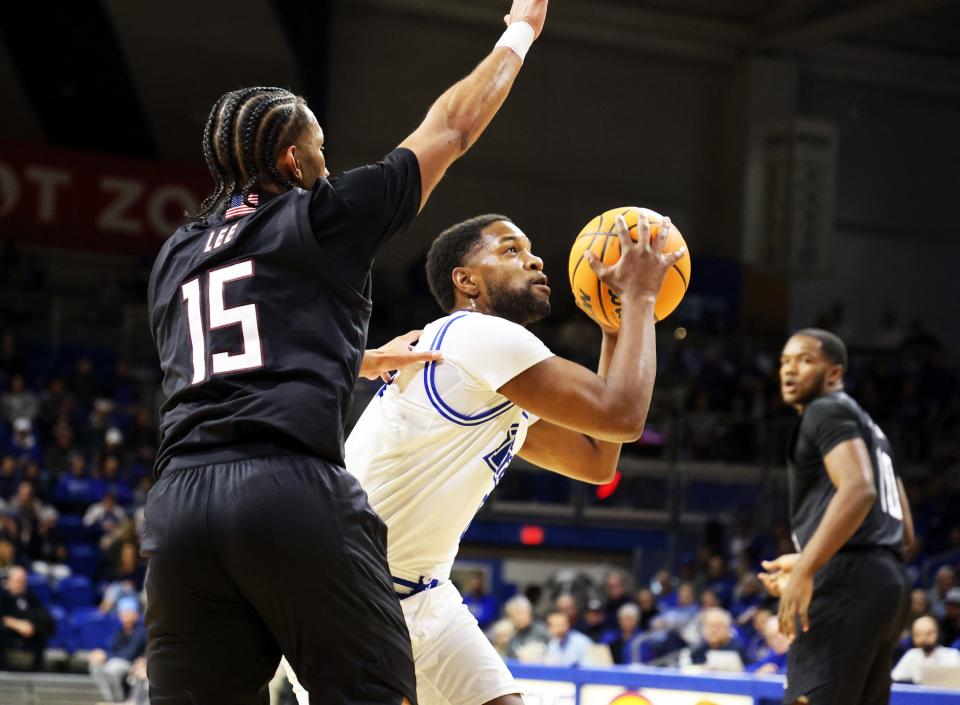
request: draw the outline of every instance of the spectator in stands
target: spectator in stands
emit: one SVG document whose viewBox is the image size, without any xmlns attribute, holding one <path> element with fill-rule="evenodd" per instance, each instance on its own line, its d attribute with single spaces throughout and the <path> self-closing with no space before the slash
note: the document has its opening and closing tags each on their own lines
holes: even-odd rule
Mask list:
<svg viewBox="0 0 960 705">
<path fill-rule="evenodd" d="M 954 587 L 949 590 L 946 596 L 945 603 L 945 613 L 939 624 L 940 633 L 943 645 L 951 645 L 960 638 L 960 588 Z"/>
<path fill-rule="evenodd" d="M 722 556 L 715 554 L 709 557 L 707 561 L 706 574 L 703 584 L 703 588 L 714 592 L 720 601 L 720 605 L 725 608 L 730 607 L 736 582 L 733 576 L 729 573 L 726 562 Z"/>
<path fill-rule="evenodd" d="M 104 495 L 102 500 L 91 505 L 84 515 L 83 521 L 84 526 L 98 529 L 106 533 L 121 523 L 127 516 L 125 510 L 117 504 L 116 496 L 112 491 L 108 491 Z"/>
<path fill-rule="evenodd" d="M 547 622 L 551 638 L 547 645 L 545 661 L 546 665 L 570 667 L 582 665 L 587 657 L 589 650 L 593 643 L 587 636 L 571 628 L 569 614 L 566 610 L 556 609 L 548 615 Z"/>
<path fill-rule="evenodd" d="M 700 595 L 700 603 L 701 613 L 704 610 L 716 607 L 723 607 L 723 606 L 717 593 L 713 589 L 707 588 L 702 591 Z"/>
<path fill-rule="evenodd" d="M 128 482 L 125 478 L 121 467 L 120 458 L 116 455 L 110 454 L 102 457 L 100 468 L 100 478 L 107 491 L 113 493 L 115 497 L 128 497 L 131 493 L 130 487 Z"/>
<path fill-rule="evenodd" d="M 745 646 L 745 651 L 748 662 L 755 662 L 764 660 L 769 654 L 769 646 L 765 637 L 766 626 L 773 613 L 769 606 L 761 604 L 752 611 L 748 623 L 742 623 L 744 632 L 748 634 Z"/>
<path fill-rule="evenodd" d="M 652 625 L 654 629 L 671 631 L 681 635 L 689 632 L 689 627 L 696 622 L 699 612 L 694 589 L 691 583 L 685 582 L 680 585 L 677 591 L 677 601 L 676 606 L 666 610 L 661 616 L 653 620 Z"/>
<path fill-rule="evenodd" d="M 20 549 L 28 555 L 31 560 L 42 560 L 44 556 L 43 541 L 49 537 L 59 515 L 53 507 L 45 505 L 36 498 L 33 485 L 29 481 L 24 481 L 19 484 L 16 495 L 10 500 L 9 511 L 17 522 L 18 540 Z"/>
<path fill-rule="evenodd" d="M 477 621 L 481 629 L 486 629 L 497 615 L 498 607 L 496 599 L 491 595 L 487 593 L 484 587 L 484 581 L 485 577 L 483 571 L 472 571 L 469 576 L 463 595 L 463 601 Z"/>
<path fill-rule="evenodd" d="M 137 544 L 129 541 L 123 543 L 121 547 L 118 562 L 109 572 L 108 578 L 110 582 L 104 590 L 104 595 L 100 608 L 102 612 L 108 612 L 125 597 L 132 596 L 136 597 L 143 589 L 145 577 L 145 568 L 140 558 Z"/>
<path fill-rule="evenodd" d="M 748 665 L 746 671 L 761 674 L 785 674 L 787 667 L 787 656 L 792 639 L 787 637 L 780 632 L 778 618 L 774 616 L 768 616 L 764 627 L 763 636 L 766 646 L 767 654 L 762 658 Z"/>
<path fill-rule="evenodd" d="M 532 656 L 529 660 L 521 655 L 525 652 L 539 652 L 541 657 L 551 636 L 544 625 L 534 620 L 533 610 L 530 600 L 522 595 L 517 595 L 507 601 L 505 605 L 505 612 L 515 631 L 506 648 L 506 654 L 508 658 L 536 661 Z"/>
<path fill-rule="evenodd" d="M 63 378 L 58 376 L 51 379 L 47 387 L 40 395 L 40 411 L 39 422 L 41 431 L 51 436 L 55 435 L 55 427 L 63 424 L 59 420 L 64 411 L 69 415 L 73 402 L 72 397 L 67 389 Z"/>
<path fill-rule="evenodd" d="M 926 616 L 931 615 L 929 600 L 927 593 L 920 588 L 916 588 L 911 593 L 910 618 L 910 625 L 917 619 L 922 616 Z"/>
<path fill-rule="evenodd" d="M 10 570 L 16 565 L 16 548 L 12 540 L 6 537 L 0 537 L 0 580 L 6 580 Z"/>
<path fill-rule="evenodd" d="M 583 614 L 579 622 L 574 625 L 575 629 L 588 636 L 592 641 L 597 642 L 601 641 L 604 635 L 610 631 L 607 626 L 606 615 L 603 601 L 596 597 L 592 597 L 587 600 Z"/>
<path fill-rule="evenodd" d="M 675 580 L 668 570 L 659 570 L 651 582 L 651 590 L 657 599 L 658 605 L 661 610 L 676 606 L 678 597 L 676 591 L 676 584 Z"/>
<path fill-rule="evenodd" d="M 16 373 L 9 378 L 9 389 L 0 396 L 0 413 L 5 421 L 12 424 L 18 419 L 23 418 L 31 422 L 35 421 L 39 416 L 40 408 L 39 400 L 35 393 L 27 388 L 25 379 L 22 374 Z"/>
<path fill-rule="evenodd" d="M 616 629 L 618 621 L 618 613 L 621 606 L 631 602 L 630 593 L 631 588 L 629 575 L 619 568 L 614 568 L 607 573 L 604 578 L 605 614 L 605 624 L 607 629 Z"/>
<path fill-rule="evenodd" d="M 145 655 L 146 645 L 146 629 L 140 621 L 140 613 L 138 600 L 134 597 L 121 599 L 116 607 L 121 626 L 112 638 L 109 650 L 96 649 L 89 654 L 90 673 L 106 702 L 123 702 L 125 698 L 125 682 L 134 662 Z"/>
<path fill-rule="evenodd" d="M 7 449 L 8 453 L 14 457 L 19 467 L 23 467 L 29 462 L 40 462 L 42 458 L 41 449 L 33 429 L 33 422 L 25 417 L 18 417 L 13 424 L 13 433 Z"/>
<path fill-rule="evenodd" d="M 739 655 L 743 664 L 747 663 L 747 658 L 743 646 L 735 637 L 731 614 L 724 609 L 716 607 L 705 609 L 702 618 L 702 625 L 701 632 L 702 642 L 691 651 L 691 663 L 698 665 L 706 664 L 708 651 L 733 651 Z"/>
<path fill-rule="evenodd" d="M 509 658 L 508 653 L 509 645 L 515 634 L 515 630 L 511 621 L 505 617 L 495 621 L 488 631 L 488 637 L 498 654 L 503 658 Z"/>
<path fill-rule="evenodd" d="M 645 660 L 666 656 L 699 642 L 698 618 L 700 610 L 692 583 L 682 582 L 677 590 L 677 602 L 675 606 L 668 608 L 650 622 L 651 633 L 644 635 L 639 638 L 647 644 L 647 656 L 642 656 Z"/>
<path fill-rule="evenodd" d="M 131 684 L 130 694 L 126 702 L 127 705 L 150 705 L 148 690 L 148 678 L 145 657 L 141 657 L 134 662 L 128 674 L 128 680 Z"/>
<path fill-rule="evenodd" d="M 651 621 L 659 614 L 659 609 L 656 598 L 651 589 L 645 587 L 636 591 L 636 601 L 639 608 L 639 627 L 641 631 L 649 630 Z"/>
<path fill-rule="evenodd" d="M 748 517 L 741 517 L 737 522 L 734 535 L 729 544 L 729 550 L 733 565 L 730 567 L 736 567 L 739 562 L 744 561 L 749 565 L 755 563 L 759 550 L 759 539 L 755 536 L 752 519 Z"/>
<path fill-rule="evenodd" d="M 115 426 L 113 416 L 114 404 L 112 400 L 104 398 L 96 398 L 83 431 L 83 441 L 87 454 L 97 462 L 101 456 L 106 432 L 110 427 Z"/>
<path fill-rule="evenodd" d="M 628 602 L 622 605 L 617 612 L 618 628 L 613 637 L 608 643 L 614 663 L 619 664 L 630 663 L 631 657 L 629 650 L 629 644 L 640 632 L 640 625 L 641 613 L 640 609 L 636 604 Z"/>
<path fill-rule="evenodd" d="M 120 428 L 112 426 L 105 431 L 103 440 L 102 453 L 104 457 L 114 456 L 118 458 L 122 458 L 124 454 L 124 435 Z"/>
<path fill-rule="evenodd" d="M 20 481 L 18 474 L 18 470 L 16 458 L 6 453 L 0 461 L 0 498 L 7 500 L 14 496 Z"/>
<path fill-rule="evenodd" d="M 30 460 L 23 469 L 22 478 L 33 485 L 36 496 L 43 501 L 49 500 L 51 493 L 51 479 L 49 473 L 41 469 L 40 465 L 36 462 Z"/>
<path fill-rule="evenodd" d="M 939 639 L 937 623 L 932 617 L 924 616 L 914 621 L 912 628 L 912 637 L 914 648 L 908 650 L 893 669 L 891 676 L 894 681 L 900 682 L 921 683 L 923 678 L 923 670 L 926 665 L 949 666 L 955 666 L 960 667 L 960 654 L 957 650 L 939 645 Z"/>
<path fill-rule="evenodd" d="M 735 619 L 739 620 L 741 615 L 760 604 L 766 598 L 760 581 L 753 572 L 742 575 L 733 594 L 730 610 Z"/>
<path fill-rule="evenodd" d="M 956 574 L 954 568 L 949 565 L 943 565 L 937 570 L 934 580 L 934 585 L 928 592 L 931 615 L 937 619 L 942 619 L 946 613 L 946 597 L 949 591 L 956 586 Z"/>
<path fill-rule="evenodd" d="M 558 595 L 554 601 L 554 610 L 562 611 L 567 615 L 569 623 L 571 627 L 579 623 L 579 606 L 576 598 L 572 593 L 564 592 Z"/>
<path fill-rule="evenodd" d="M 99 543 L 102 551 L 105 565 L 112 566 L 119 565 L 124 543 L 140 544 L 140 534 L 134 519 L 128 518 L 118 524 L 108 532 L 102 535 Z M 138 516 L 142 516 L 142 507 L 136 511 Z"/>
<path fill-rule="evenodd" d="M 28 588 L 28 575 L 26 570 L 18 565 L 9 569 L 5 583 L 5 587 L 0 597 L 0 669 L 12 667 L 13 663 L 9 658 L 8 651 L 23 652 L 26 670 L 40 670 L 43 665 L 43 652 L 49 637 L 53 634 L 54 624 L 53 619 L 43 604 Z"/>
</svg>

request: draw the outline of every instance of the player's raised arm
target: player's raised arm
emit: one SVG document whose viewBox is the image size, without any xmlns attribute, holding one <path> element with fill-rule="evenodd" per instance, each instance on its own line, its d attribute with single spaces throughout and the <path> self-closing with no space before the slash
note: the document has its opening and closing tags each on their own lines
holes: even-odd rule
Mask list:
<svg viewBox="0 0 960 705">
<path fill-rule="evenodd" d="M 470 74 L 443 93 L 430 108 L 422 124 L 398 146 L 411 149 L 418 159 L 421 177 L 421 209 L 449 166 L 474 144 L 503 103 L 522 65 L 524 55 L 543 28 L 549 0 L 514 0 L 510 12 L 506 17 L 507 29 L 492 51 Z"/>
<path fill-rule="evenodd" d="M 571 361 L 558 357 L 549 358 L 522 372 L 501 387 L 499 393 L 541 418 L 566 428 L 584 433 L 596 439 L 618 442 L 633 441 L 639 438 L 645 424 L 656 374 L 654 307 L 666 270 L 686 252 L 684 248 L 665 255 L 662 251 L 670 229 L 669 219 L 664 219 L 655 243 L 650 243 L 649 222 L 642 213 L 638 220 L 639 229 L 638 242 L 631 240 L 622 216 L 617 218 L 616 228 L 623 254 L 616 264 L 606 267 L 588 252 L 586 256 L 590 265 L 611 289 L 622 293 L 622 322 L 617 344 L 605 378 Z"/>
</svg>

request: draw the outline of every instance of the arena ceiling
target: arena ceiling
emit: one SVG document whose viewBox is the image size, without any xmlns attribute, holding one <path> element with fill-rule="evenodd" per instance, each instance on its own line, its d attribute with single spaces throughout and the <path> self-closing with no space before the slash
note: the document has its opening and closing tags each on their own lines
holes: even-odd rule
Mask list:
<svg viewBox="0 0 960 705">
<path fill-rule="evenodd" d="M 273 76 L 289 76 L 288 85 L 320 105 L 325 82 L 323 37 L 340 13 L 385 12 L 458 24 L 496 25 L 506 0 L 354 0 L 295 2 L 284 0 L 171 0 L 162 5 L 114 0 L 89 0 L 58 5 L 55 10 L 41 3 L 24 3 L 0 20 L 0 89 L 4 98 L 0 118 L 0 138 L 167 159 L 196 159 L 196 137 L 209 106 L 224 86 L 272 82 Z M 694 61 L 734 61 L 752 54 L 793 57 L 817 70 L 894 83 L 953 96 L 960 96 L 960 0 L 553 0 L 549 29 L 551 41 L 587 43 L 610 48 L 667 55 Z"/>
</svg>

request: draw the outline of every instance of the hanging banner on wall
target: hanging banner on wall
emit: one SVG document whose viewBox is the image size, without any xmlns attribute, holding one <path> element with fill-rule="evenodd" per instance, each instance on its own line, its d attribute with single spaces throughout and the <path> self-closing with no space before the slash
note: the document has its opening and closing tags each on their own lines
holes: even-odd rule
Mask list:
<svg viewBox="0 0 960 705">
<path fill-rule="evenodd" d="M 0 142 L 0 235 L 5 239 L 21 240 L 37 244 L 132 254 L 154 254 L 167 237 L 183 223 L 185 212 L 193 212 L 212 185 L 209 175 L 199 166 L 121 157 L 20 143 Z"/>
<path fill-rule="evenodd" d="M 616 686 L 594 685 L 584 685 L 581 690 L 579 705 L 754 705 L 754 699 L 749 696 L 708 693 L 691 691 L 645 688 L 629 690 Z"/>
</svg>

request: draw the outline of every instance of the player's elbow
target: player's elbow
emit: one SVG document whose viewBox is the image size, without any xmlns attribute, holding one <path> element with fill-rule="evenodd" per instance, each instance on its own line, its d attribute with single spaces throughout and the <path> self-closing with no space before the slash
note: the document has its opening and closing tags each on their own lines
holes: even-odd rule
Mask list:
<svg viewBox="0 0 960 705">
<path fill-rule="evenodd" d="M 641 437 L 643 433 L 646 421 L 646 413 L 636 410 L 618 415 L 619 421 L 617 431 L 619 436 L 618 441 L 622 443 L 630 443 L 638 441 Z"/>
<path fill-rule="evenodd" d="M 855 496 L 857 506 L 862 509 L 865 513 L 869 511 L 876 501 L 878 494 L 877 490 L 873 483 L 864 482 L 858 486 Z"/>
<path fill-rule="evenodd" d="M 606 485 L 613 481 L 616 475 L 616 465 L 609 467 L 599 468 L 595 475 L 590 480 L 591 484 L 600 485 Z"/>
</svg>

